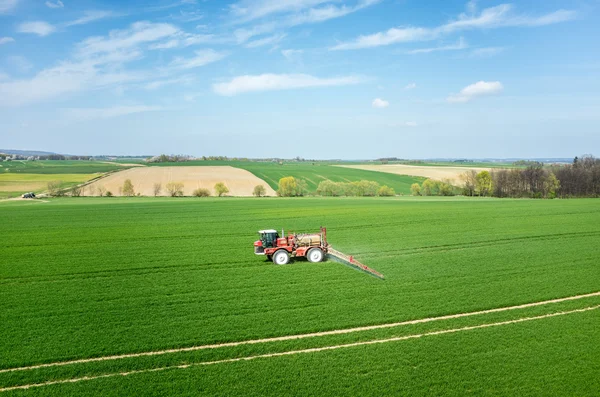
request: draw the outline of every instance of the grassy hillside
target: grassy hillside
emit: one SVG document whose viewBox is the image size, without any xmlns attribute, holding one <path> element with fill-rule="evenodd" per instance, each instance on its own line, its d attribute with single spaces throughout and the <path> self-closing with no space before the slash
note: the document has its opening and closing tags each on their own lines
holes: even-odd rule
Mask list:
<svg viewBox="0 0 600 397">
<path fill-rule="evenodd" d="M 286 162 L 282 165 L 271 162 L 227 161 L 190 161 L 175 163 L 157 163 L 152 165 L 161 166 L 183 166 L 198 165 L 202 166 L 215 165 L 228 165 L 248 170 L 258 177 L 266 181 L 273 189 L 277 190 L 279 179 L 283 177 L 290 176 L 306 180 L 310 191 L 316 191 L 318 184 L 322 181 L 327 179 L 337 182 L 347 182 L 363 180 L 369 180 L 377 182 L 381 185 L 391 186 L 397 194 L 410 194 L 410 187 L 414 182 L 421 183 L 425 178 L 391 174 L 380 172 L 343 168 L 333 166 L 340 163 L 314 162 Z"/>
<path fill-rule="evenodd" d="M 0 202 L 0 223 L 11 232 L 3 235 L 0 272 L 0 388 L 87 376 L 110 375 L 102 379 L 30 389 L 21 392 L 54 395 L 161 393 L 222 395 L 301 394 L 427 394 L 444 393 L 539 394 L 541 389 L 551 394 L 592 395 L 598 388 L 598 310 L 414 339 L 246 361 L 204 365 L 119 376 L 111 374 L 209 362 L 471 327 L 575 310 L 600 305 L 600 297 L 484 315 L 338 335 L 9 372 L 1 369 L 42 363 L 364 326 L 503 307 L 599 291 L 600 279 L 596 261 L 600 254 L 600 201 L 596 200 L 392 199 L 142 199 L 104 199 L 83 198 L 30 202 Z M 379 280 L 335 262 L 313 264 L 303 261 L 280 267 L 252 254 L 257 229 L 271 228 L 301 231 L 316 231 L 320 225 L 327 226 L 331 244 L 384 274 L 387 280 Z"/>
</svg>

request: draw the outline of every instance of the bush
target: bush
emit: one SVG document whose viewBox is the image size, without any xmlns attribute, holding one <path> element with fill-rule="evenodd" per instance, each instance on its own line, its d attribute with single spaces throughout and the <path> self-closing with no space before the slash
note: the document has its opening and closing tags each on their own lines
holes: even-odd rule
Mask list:
<svg viewBox="0 0 600 397">
<path fill-rule="evenodd" d="M 62 181 L 51 181 L 47 183 L 48 194 L 55 197 L 64 196 L 64 192 L 62 189 L 62 185 L 63 185 Z"/>
<path fill-rule="evenodd" d="M 395 196 L 395 190 L 385 185 L 380 187 L 377 193 L 378 196 Z"/>
<path fill-rule="evenodd" d="M 71 188 L 70 191 L 72 197 L 79 197 L 83 195 L 84 191 L 84 187 L 82 186 L 75 186 Z"/>
<path fill-rule="evenodd" d="M 266 190 L 264 186 L 262 185 L 258 185 L 254 187 L 253 194 L 256 197 L 261 197 L 265 195 L 266 195 Z"/>
<path fill-rule="evenodd" d="M 127 196 L 134 196 L 135 194 L 134 187 L 131 180 L 130 179 L 126 179 L 124 182 L 122 189 L 122 195 Z"/>
<path fill-rule="evenodd" d="M 113 197 L 113 195 L 111 191 L 106 191 L 105 196 L 108 197 Z"/>
<path fill-rule="evenodd" d="M 162 188 L 162 184 L 160 183 L 154 183 L 153 189 L 154 195 L 155 197 L 159 195 L 160 195 Z"/>
<path fill-rule="evenodd" d="M 221 197 L 226 194 L 229 193 L 229 189 L 227 187 L 223 182 L 218 182 L 220 183 L 215 184 L 214 189 L 218 196 Z"/>
<path fill-rule="evenodd" d="M 192 194 L 197 197 L 208 197 L 210 196 L 210 192 L 208 189 L 204 188 L 197 188 L 199 189 L 195 189 Z"/>
<path fill-rule="evenodd" d="M 168 182 L 166 186 L 167 191 L 168 191 L 170 196 L 173 197 L 178 197 L 183 196 L 183 190 L 184 184 L 180 182 Z"/>
</svg>

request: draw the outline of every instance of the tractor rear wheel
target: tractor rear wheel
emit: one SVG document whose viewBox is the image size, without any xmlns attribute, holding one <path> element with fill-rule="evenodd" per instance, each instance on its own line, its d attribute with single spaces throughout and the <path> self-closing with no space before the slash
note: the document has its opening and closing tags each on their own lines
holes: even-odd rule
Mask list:
<svg viewBox="0 0 600 397">
<path fill-rule="evenodd" d="M 313 248 L 308 251 L 307 256 L 308 261 L 312 262 L 314 263 L 323 261 L 324 256 L 323 251 L 318 248 Z"/>
<path fill-rule="evenodd" d="M 289 255 L 287 251 L 283 250 L 278 250 L 273 256 L 273 263 L 279 265 L 284 265 L 288 263 L 289 261 Z"/>
</svg>

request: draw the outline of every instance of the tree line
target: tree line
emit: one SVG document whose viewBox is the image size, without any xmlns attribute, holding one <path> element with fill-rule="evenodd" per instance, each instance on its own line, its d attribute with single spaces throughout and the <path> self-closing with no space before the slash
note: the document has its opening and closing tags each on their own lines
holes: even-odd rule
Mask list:
<svg viewBox="0 0 600 397">
<path fill-rule="evenodd" d="M 364 180 L 351 182 L 334 182 L 330 180 L 322 180 L 319 184 L 315 193 L 320 196 L 329 196 L 333 197 L 346 196 L 371 197 L 376 196 L 395 196 L 395 190 L 387 186 L 380 186 L 377 182 Z M 285 197 L 297 197 L 304 196 L 309 194 L 307 181 L 290 176 L 280 178 L 277 192 L 278 196 Z"/>
<path fill-rule="evenodd" d="M 467 196 L 485 196 L 517 198 L 545 198 L 600 197 L 600 160 L 589 154 L 580 158 L 576 157 L 572 164 L 557 164 L 546 166 L 540 162 L 528 162 L 526 168 L 505 169 L 477 172 L 470 170 L 462 175 L 463 187 L 463 194 Z"/>
</svg>

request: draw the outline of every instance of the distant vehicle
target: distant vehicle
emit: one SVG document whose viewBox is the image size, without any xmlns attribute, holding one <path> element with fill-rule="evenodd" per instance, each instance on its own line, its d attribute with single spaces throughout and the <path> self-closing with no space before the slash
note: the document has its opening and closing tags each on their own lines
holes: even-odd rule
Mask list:
<svg viewBox="0 0 600 397">
<path fill-rule="evenodd" d="M 24 194 L 23 193 L 22 198 L 36 198 L 35 193 L 31 192 L 29 192 Z"/>
</svg>

